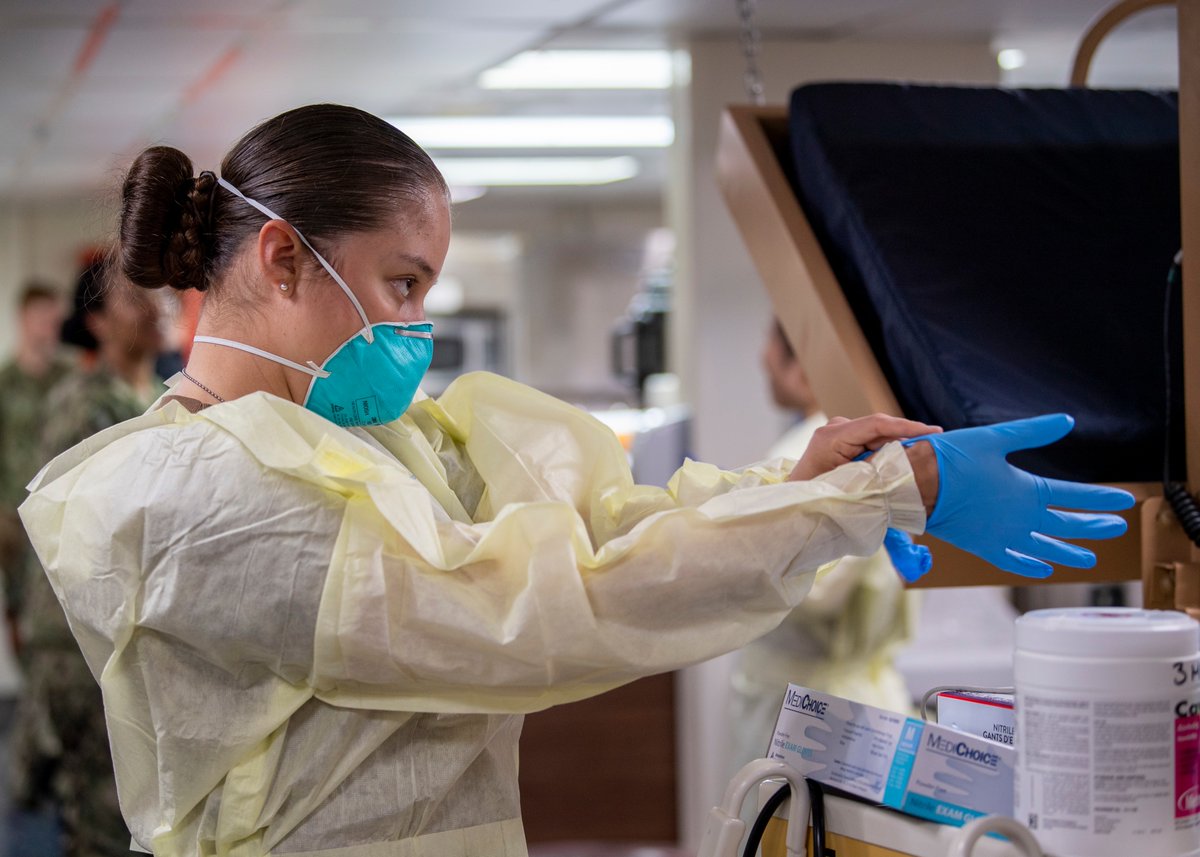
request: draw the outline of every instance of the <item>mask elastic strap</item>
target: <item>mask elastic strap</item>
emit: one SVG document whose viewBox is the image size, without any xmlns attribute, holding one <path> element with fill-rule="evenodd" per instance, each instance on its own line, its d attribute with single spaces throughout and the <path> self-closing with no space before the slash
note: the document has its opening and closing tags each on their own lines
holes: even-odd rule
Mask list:
<svg viewBox="0 0 1200 857">
<path fill-rule="evenodd" d="M 193 342 L 212 344 L 236 349 L 267 359 L 317 378 L 329 377 L 331 373 L 323 369 L 311 361 L 306 366 L 249 345 L 231 340 L 199 335 L 194 337 Z"/>
<path fill-rule="evenodd" d="M 363 323 L 363 335 L 369 343 L 373 342 L 374 336 L 371 325 L 365 312 L 360 303 L 352 291 L 341 277 L 300 231 L 293 226 L 302 243 L 311 251 L 318 261 L 341 288 L 354 306 Z M 271 219 L 287 222 L 268 207 L 253 199 L 246 196 L 234 186 L 222 178 L 218 177 L 217 181 L 219 185 L 235 195 Z"/>
<path fill-rule="evenodd" d="M 402 322 L 380 323 L 376 326 L 383 328 L 393 328 L 396 334 L 404 337 L 428 339 L 433 340 L 433 335 L 432 330 L 433 326 L 432 322 L 425 321 L 421 322 Z"/>
</svg>

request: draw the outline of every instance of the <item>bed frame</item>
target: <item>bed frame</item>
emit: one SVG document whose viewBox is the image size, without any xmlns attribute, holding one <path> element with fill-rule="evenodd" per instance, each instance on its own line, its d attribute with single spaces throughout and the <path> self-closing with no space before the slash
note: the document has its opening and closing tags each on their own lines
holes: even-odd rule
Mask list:
<svg viewBox="0 0 1200 857">
<path fill-rule="evenodd" d="M 879 412 L 903 416 L 898 401 L 855 318 L 780 165 L 790 154 L 785 106 L 734 106 L 725 110 L 717 152 L 717 175 L 723 194 L 784 329 L 808 375 L 818 402 L 825 413 L 854 417 Z M 1097 554 L 1097 567 L 1089 570 L 1057 568 L 1049 583 L 1094 583 L 1142 579 L 1146 607 L 1187 609 L 1200 618 L 1200 551 L 1187 538 L 1164 500 L 1159 483 L 1121 484 L 1137 498 L 1137 505 L 1124 515 L 1131 526 L 1124 538 L 1088 544 Z M 1184 269 L 1183 297 L 1185 402 L 1188 486 L 1194 493 L 1200 486 L 1200 0 L 1178 0 L 1180 81 L 1179 92 L 1182 228 L 1185 257 L 1198 261 Z M 1041 583 L 1002 572 L 979 559 L 936 539 L 919 539 L 932 550 L 937 572 L 922 579 L 916 586 L 1020 585 Z M 1102 37 L 1127 17 L 1149 7 L 1168 5 L 1168 0 L 1124 0 L 1097 19 L 1080 44 L 1073 73 L 1072 85 L 1083 85 L 1092 56 Z"/>
</svg>

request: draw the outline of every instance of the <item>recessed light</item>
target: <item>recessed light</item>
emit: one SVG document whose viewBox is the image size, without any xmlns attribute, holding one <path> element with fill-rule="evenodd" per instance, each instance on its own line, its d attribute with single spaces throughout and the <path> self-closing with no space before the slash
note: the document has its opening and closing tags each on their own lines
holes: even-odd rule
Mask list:
<svg viewBox="0 0 1200 857">
<path fill-rule="evenodd" d="M 659 148 L 669 146 L 674 140 L 674 124 L 668 116 L 652 115 L 647 116 L 481 116 L 421 117 L 389 117 L 389 121 L 423 147 L 429 149 L 581 148 Z"/>
<path fill-rule="evenodd" d="M 638 175 L 638 161 L 630 156 L 584 158 L 550 157 L 479 158 L 435 158 L 435 162 L 450 186 L 472 186 L 483 187 L 508 186 L 599 185 L 626 180 Z"/>
<path fill-rule="evenodd" d="M 997 56 L 997 63 L 1001 69 L 1008 71 L 1018 69 L 1022 67 L 1026 64 L 1026 54 L 1023 50 L 1014 48 L 1006 48 L 998 51 Z"/>
<path fill-rule="evenodd" d="M 481 88 L 494 90 L 505 89 L 667 89 L 672 83 L 672 58 L 668 50 L 534 50 L 521 53 L 509 60 L 481 73 L 478 81 Z"/>
</svg>

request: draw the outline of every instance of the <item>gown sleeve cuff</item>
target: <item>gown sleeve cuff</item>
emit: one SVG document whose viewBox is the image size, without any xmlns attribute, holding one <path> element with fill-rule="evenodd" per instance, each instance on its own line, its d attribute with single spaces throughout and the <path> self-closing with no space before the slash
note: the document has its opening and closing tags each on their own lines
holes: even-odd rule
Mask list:
<svg viewBox="0 0 1200 857">
<path fill-rule="evenodd" d="M 889 443 L 868 461 L 875 467 L 879 482 L 885 490 L 883 495 L 888 509 L 888 527 L 914 534 L 924 533 L 926 525 L 926 513 L 910 462 L 903 446 L 898 443 Z"/>
</svg>

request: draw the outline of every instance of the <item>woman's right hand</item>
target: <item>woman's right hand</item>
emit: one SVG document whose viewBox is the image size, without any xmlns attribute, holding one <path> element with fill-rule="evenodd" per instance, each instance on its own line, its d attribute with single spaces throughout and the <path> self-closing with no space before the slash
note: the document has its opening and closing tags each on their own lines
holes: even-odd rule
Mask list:
<svg viewBox="0 0 1200 857">
<path fill-rule="evenodd" d="M 914 421 L 882 414 L 854 419 L 835 417 L 816 431 L 806 451 L 789 476 L 789 481 L 803 481 L 811 479 L 856 459 L 864 452 L 877 450 L 887 443 L 941 432 L 942 428 Z M 935 455 L 928 444 L 915 444 L 908 449 L 919 489 L 928 514 L 932 511 L 938 492 L 938 474 Z"/>
</svg>

